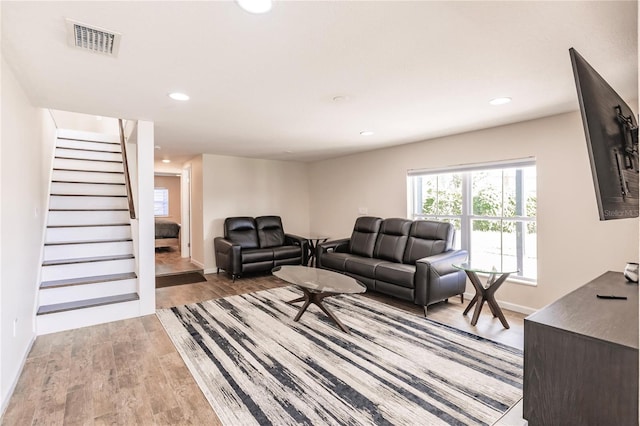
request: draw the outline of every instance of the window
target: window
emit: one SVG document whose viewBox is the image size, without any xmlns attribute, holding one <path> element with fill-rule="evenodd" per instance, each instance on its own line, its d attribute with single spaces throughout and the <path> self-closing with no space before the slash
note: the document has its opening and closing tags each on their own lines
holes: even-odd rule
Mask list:
<svg viewBox="0 0 640 426">
<path fill-rule="evenodd" d="M 168 216 L 169 198 L 168 188 L 154 188 L 154 216 Z"/>
<path fill-rule="evenodd" d="M 457 167 L 441 170 L 410 171 L 408 175 L 410 216 L 414 219 L 435 219 L 453 223 L 456 230 L 455 247 L 467 250 L 471 261 L 490 267 L 515 269 L 519 271 L 515 276 L 521 279 L 535 281 L 537 277 L 536 182 L 535 160 L 528 159 L 509 162 Z"/>
</svg>

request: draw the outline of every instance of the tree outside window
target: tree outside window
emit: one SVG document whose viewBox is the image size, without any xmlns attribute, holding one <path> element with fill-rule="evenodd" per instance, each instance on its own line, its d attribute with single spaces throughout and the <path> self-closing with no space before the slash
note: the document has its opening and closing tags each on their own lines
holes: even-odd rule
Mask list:
<svg viewBox="0 0 640 426">
<path fill-rule="evenodd" d="M 472 261 L 489 267 L 517 269 L 519 278 L 535 280 L 537 276 L 536 181 L 536 170 L 534 162 L 529 162 L 525 165 L 519 165 L 490 168 L 482 166 L 477 169 L 470 167 L 458 172 L 434 172 L 410 175 L 409 181 L 413 195 L 411 209 L 413 218 L 435 219 L 454 223 L 457 235 L 456 247 L 468 250 Z"/>
</svg>

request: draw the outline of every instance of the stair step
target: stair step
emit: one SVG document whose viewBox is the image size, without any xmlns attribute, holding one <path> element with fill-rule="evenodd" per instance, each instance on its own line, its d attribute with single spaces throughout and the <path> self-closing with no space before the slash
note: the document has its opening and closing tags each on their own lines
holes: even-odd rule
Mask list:
<svg viewBox="0 0 640 426">
<path fill-rule="evenodd" d="M 125 184 L 123 172 L 117 172 L 111 173 L 91 171 L 69 170 L 56 169 L 54 168 L 52 176 L 52 181 L 69 181 L 78 183 L 97 184 L 101 183 L 108 184 L 118 184 L 123 185 Z"/>
<path fill-rule="evenodd" d="M 115 223 L 111 224 L 85 224 L 63 225 L 50 225 L 46 227 L 48 228 L 75 228 L 98 227 L 113 227 L 126 226 L 130 226 L 130 223 Z"/>
<path fill-rule="evenodd" d="M 56 169 L 79 170 L 86 171 L 111 172 L 123 172 L 123 166 L 122 162 L 110 162 L 90 160 L 70 158 L 54 158 L 53 163 L 53 168 Z"/>
<path fill-rule="evenodd" d="M 81 157 L 83 158 L 68 156 L 59 156 L 57 155 L 53 158 L 63 160 L 68 160 L 89 161 L 93 162 L 110 163 L 122 163 L 122 160 L 108 160 L 91 158 L 87 158 Z"/>
<path fill-rule="evenodd" d="M 127 294 L 90 299 L 42 306 L 38 310 L 37 315 L 44 315 L 49 314 L 93 307 L 139 300 L 139 296 L 136 292 Z"/>
<path fill-rule="evenodd" d="M 122 174 L 123 176 L 124 172 L 122 171 L 118 171 L 96 170 L 89 169 L 75 168 L 63 168 L 55 167 L 54 166 L 53 171 L 73 172 L 94 173 L 103 173 L 118 174 Z"/>
<path fill-rule="evenodd" d="M 61 180 L 52 180 L 52 183 L 71 184 L 96 185 L 94 184 L 110 185 L 114 185 L 123 186 L 126 184 L 123 182 L 91 182 L 81 181 Z"/>
<path fill-rule="evenodd" d="M 55 150 L 55 158 L 69 158 L 91 160 L 97 160 L 122 162 L 123 158 L 121 151 L 108 150 L 84 149 L 75 147 L 67 148 L 69 147 L 58 146 Z"/>
<path fill-rule="evenodd" d="M 123 280 L 132 279 L 136 279 L 137 277 L 136 273 L 131 272 L 129 273 L 115 274 L 69 279 L 46 281 L 42 282 L 40 286 L 41 289 L 46 289 L 62 287 L 88 284 Z"/>
<path fill-rule="evenodd" d="M 121 239 L 99 240 L 95 240 L 73 241 L 65 241 L 51 242 L 47 242 L 43 245 L 48 246 L 71 245 L 74 244 L 90 244 L 103 243 L 124 242 L 128 242 L 132 241 L 131 237 L 126 239 Z"/>
<path fill-rule="evenodd" d="M 45 234 L 45 245 L 68 244 L 72 243 L 77 244 L 100 243 L 108 242 L 131 241 L 132 236 L 130 225 L 122 225 L 118 227 L 110 226 L 104 226 L 90 227 L 86 226 L 68 227 L 59 227 L 55 228 L 47 227 Z"/>
<path fill-rule="evenodd" d="M 103 211 L 107 212 L 108 211 L 113 212 L 124 211 L 128 211 L 128 209 L 124 209 L 104 208 L 82 209 L 70 208 L 71 209 L 53 208 L 48 210 L 51 212 L 80 212 L 99 211 Z"/>
<path fill-rule="evenodd" d="M 127 198 L 127 195 L 119 194 L 90 194 L 82 193 L 84 194 L 77 193 L 79 194 L 54 193 L 49 194 L 52 196 L 67 197 L 102 197 L 123 198 Z"/>
<path fill-rule="evenodd" d="M 104 242 L 89 244 L 44 245 L 43 261 L 49 261 L 78 258 L 84 258 L 102 256 L 110 256 L 132 255 L 134 252 L 133 241 L 125 241 L 121 242 Z M 93 273 L 90 272 L 75 276 L 78 277 L 89 275 L 99 275 L 104 273 Z M 108 274 L 118 272 L 130 272 L 128 271 L 111 271 L 107 270 L 104 274 Z M 59 277 L 62 278 L 74 278 L 72 277 Z M 54 276 L 48 279 L 56 279 Z M 81 230 L 84 228 L 76 228 Z M 45 280 L 44 276 L 42 279 Z"/>
<path fill-rule="evenodd" d="M 60 146 L 56 148 L 65 150 L 76 151 L 94 152 L 101 153 L 114 153 L 121 154 L 121 150 L 113 150 L 109 151 L 97 149 L 85 148 L 68 147 L 62 146 Z"/>
<path fill-rule="evenodd" d="M 109 210 L 128 209 L 128 201 L 126 196 L 110 196 L 106 197 L 102 196 L 76 195 L 60 195 L 52 194 L 49 201 L 49 206 L 50 210 L 63 209 L 107 209 Z"/>
<path fill-rule="evenodd" d="M 94 210 L 90 211 L 82 210 L 51 210 L 50 208 L 48 218 L 48 226 L 88 225 L 97 223 L 106 224 L 126 223 L 130 221 L 129 213 L 127 209 L 111 210 Z"/>
<path fill-rule="evenodd" d="M 116 196 L 127 197 L 125 185 L 120 183 L 106 183 L 98 184 L 82 182 L 69 183 L 65 182 L 52 181 L 51 188 L 51 195 L 69 196 L 74 195 L 81 196 L 85 196 L 89 195 L 94 196 Z"/>
<path fill-rule="evenodd" d="M 134 259 L 134 257 L 131 253 L 126 255 L 108 256 L 100 256 L 81 258 L 50 260 L 44 261 L 42 265 L 45 266 L 67 265 L 71 264 L 86 263 L 101 262 L 119 260 L 123 260 Z"/>
<path fill-rule="evenodd" d="M 80 278 L 90 276 L 135 272 L 136 270 L 136 262 L 133 253 L 103 255 L 102 253 L 96 256 L 94 251 L 93 256 L 81 252 L 80 257 L 72 257 L 64 254 L 56 259 L 50 258 L 44 261 L 41 271 L 41 281 L 48 281 L 66 279 Z M 72 247 L 85 247 L 81 245 Z M 122 243 L 131 245 L 133 243 Z"/>
</svg>

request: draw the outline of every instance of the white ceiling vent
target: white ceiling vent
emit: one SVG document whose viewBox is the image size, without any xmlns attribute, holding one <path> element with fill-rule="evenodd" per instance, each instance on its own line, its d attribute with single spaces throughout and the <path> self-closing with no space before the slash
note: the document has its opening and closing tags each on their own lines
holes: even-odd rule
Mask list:
<svg viewBox="0 0 640 426">
<path fill-rule="evenodd" d="M 84 24 L 70 19 L 66 19 L 69 45 L 75 47 L 113 57 L 117 56 L 121 37 L 121 34 L 101 28 Z"/>
</svg>

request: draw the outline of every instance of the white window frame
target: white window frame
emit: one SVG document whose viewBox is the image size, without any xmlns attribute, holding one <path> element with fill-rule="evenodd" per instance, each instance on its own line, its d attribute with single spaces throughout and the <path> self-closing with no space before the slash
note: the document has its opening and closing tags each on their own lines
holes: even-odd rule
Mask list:
<svg viewBox="0 0 640 426">
<path fill-rule="evenodd" d="M 157 217 L 168 217 L 169 215 L 169 192 L 168 188 L 162 187 L 155 187 L 154 190 L 154 216 Z M 160 191 L 164 192 L 163 193 L 163 214 L 155 214 L 155 208 L 156 202 L 155 197 L 157 192 L 159 192 Z"/>
<path fill-rule="evenodd" d="M 510 220 L 523 222 L 536 223 L 536 217 L 518 216 L 505 217 L 501 216 L 478 216 L 473 214 L 472 187 L 472 172 L 487 170 L 493 170 L 530 167 L 537 167 L 535 158 L 520 159 L 486 163 L 461 165 L 442 168 L 408 170 L 407 175 L 407 181 L 408 219 L 430 219 L 434 220 L 447 219 L 453 219 L 460 220 L 460 231 L 457 236 L 459 238 L 460 248 L 468 251 L 471 257 L 471 228 L 472 220 Z M 414 177 L 444 174 L 462 174 L 462 208 L 461 215 L 429 215 L 416 212 L 416 203 L 418 199 L 416 192 Z M 536 278 L 522 276 L 521 272 L 511 276 L 528 283 L 536 284 Z M 518 253 L 517 260 L 519 266 L 523 263 L 522 253 Z"/>
</svg>

